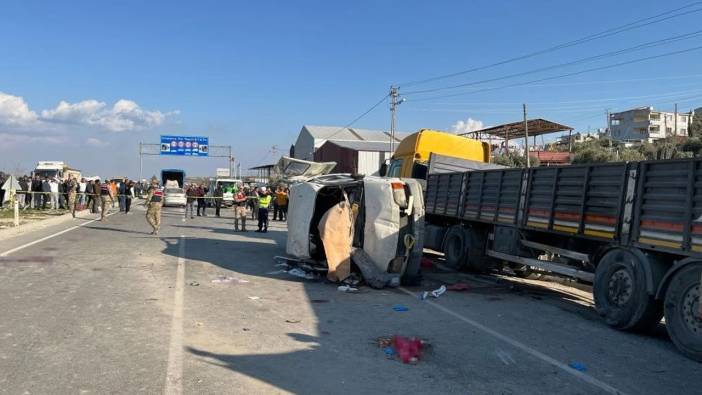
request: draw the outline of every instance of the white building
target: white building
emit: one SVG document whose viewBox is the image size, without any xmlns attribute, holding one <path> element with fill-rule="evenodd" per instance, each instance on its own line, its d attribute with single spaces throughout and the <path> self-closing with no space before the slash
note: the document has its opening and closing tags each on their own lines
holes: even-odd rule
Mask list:
<svg viewBox="0 0 702 395">
<path fill-rule="evenodd" d="M 292 150 L 292 156 L 297 159 L 314 160 L 314 154 L 326 141 L 344 141 L 359 142 L 357 141 L 384 143 L 391 141 L 390 131 L 361 129 L 357 128 L 345 128 L 337 126 L 324 126 L 304 125 L 300 132 Z M 395 132 L 395 139 L 396 144 L 409 134 L 404 132 Z"/>
<path fill-rule="evenodd" d="M 653 107 L 644 107 L 610 114 L 609 123 L 610 134 L 613 139 L 621 141 L 651 141 L 673 136 L 688 136 L 688 127 L 692 114 L 689 113 L 654 111 Z"/>
</svg>

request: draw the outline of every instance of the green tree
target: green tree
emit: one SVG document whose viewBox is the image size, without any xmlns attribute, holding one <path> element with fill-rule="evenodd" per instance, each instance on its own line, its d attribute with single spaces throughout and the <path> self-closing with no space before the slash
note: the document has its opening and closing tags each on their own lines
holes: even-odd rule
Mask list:
<svg viewBox="0 0 702 395">
<path fill-rule="evenodd" d="M 493 158 L 493 163 L 504 166 L 511 167 L 526 167 L 526 158 L 522 155 L 516 155 L 512 153 L 507 154 L 503 154 L 497 155 Z M 540 166 L 540 162 L 538 158 L 530 155 L 530 164 L 532 167 L 536 167 Z"/>
<path fill-rule="evenodd" d="M 610 151 L 605 149 L 593 147 L 587 147 L 576 152 L 572 162 L 574 164 L 602 163 L 615 161 L 616 159 L 615 155 Z"/>
<path fill-rule="evenodd" d="M 689 137 L 702 137 L 702 109 L 695 112 L 692 118 L 692 121 L 689 128 Z"/>
</svg>

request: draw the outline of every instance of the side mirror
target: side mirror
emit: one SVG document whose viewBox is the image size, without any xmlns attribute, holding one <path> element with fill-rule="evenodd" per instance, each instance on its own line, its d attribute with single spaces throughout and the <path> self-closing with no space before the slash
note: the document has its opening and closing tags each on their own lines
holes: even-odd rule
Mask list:
<svg viewBox="0 0 702 395">
<path fill-rule="evenodd" d="M 388 163 L 386 162 L 382 163 L 379 170 L 379 176 L 381 177 L 385 177 L 387 173 L 388 167 Z"/>
</svg>

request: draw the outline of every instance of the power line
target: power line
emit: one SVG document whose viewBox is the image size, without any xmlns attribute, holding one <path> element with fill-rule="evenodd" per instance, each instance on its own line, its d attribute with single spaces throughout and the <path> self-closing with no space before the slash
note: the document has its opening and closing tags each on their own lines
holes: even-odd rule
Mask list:
<svg viewBox="0 0 702 395">
<path fill-rule="evenodd" d="M 700 0 L 675 9 L 663 12 L 659 14 L 634 21 L 624 25 L 612 28 L 574 40 L 556 45 L 551 47 L 481 66 L 476 67 L 461 71 L 420 80 L 406 82 L 398 85 L 406 87 L 454 77 L 491 68 L 544 54 L 566 48 L 582 44 L 591 41 L 615 35 L 624 32 L 640 28 L 665 21 L 679 16 L 683 16 L 702 11 L 702 8 L 691 10 L 692 11 L 678 12 L 702 4 Z"/>
<path fill-rule="evenodd" d="M 381 99 L 367 110 L 355 118 L 350 122 L 333 133 L 324 139 L 329 139 L 345 130 L 364 117 L 376 108 L 386 100 L 389 94 L 385 94 Z"/>
<path fill-rule="evenodd" d="M 635 46 L 588 57 L 583 58 L 568 62 L 539 68 L 526 71 L 493 78 L 447 86 L 427 89 L 404 92 L 405 95 L 428 93 L 476 85 L 503 80 L 541 72 L 559 68 L 566 67 L 597 60 L 654 47 L 696 37 L 702 34 L 702 29 L 694 32 L 673 36 L 640 44 Z"/>
<path fill-rule="evenodd" d="M 686 53 L 702 49 L 702 46 L 698 46 L 681 50 L 669 52 L 657 55 L 634 59 L 622 62 L 583 70 L 529 81 L 488 88 L 480 89 L 467 92 L 461 92 L 444 95 L 420 98 L 412 100 L 414 102 L 431 100 L 466 95 L 502 89 L 528 85 L 535 83 L 573 76 L 583 74 L 590 72 L 604 70 L 654 59 L 680 54 Z"/>
</svg>

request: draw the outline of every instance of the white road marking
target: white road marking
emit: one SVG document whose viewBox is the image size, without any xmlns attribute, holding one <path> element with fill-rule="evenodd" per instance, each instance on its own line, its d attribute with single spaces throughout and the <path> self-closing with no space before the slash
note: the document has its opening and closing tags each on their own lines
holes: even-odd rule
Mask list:
<svg viewBox="0 0 702 395">
<path fill-rule="evenodd" d="M 177 265 L 177 269 L 173 311 L 168 358 L 166 381 L 164 393 L 167 395 L 179 395 L 183 393 L 183 316 L 185 257 L 185 235 L 180 235 L 179 255 Z"/>
<path fill-rule="evenodd" d="M 501 341 L 510 345 L 567 373 L 610 394 L 622 395 L 625 393 L 589 375 L 574 369 L 563 363 L 539 351 L 520 342 L 483 325 L 452 310 L 444 306 L 430 300 L 425 300 L 423 302 L 472 326 L 496 338 Z M 403 287 L 399 287 L 399 289 L 415 299 L 416 294 Z"/>
<path fill-rule="evenodd" d="M 50 235 L 11 249 L 4 252 L 0 253 L 0 257 L 8 256 L 13 253 L 39 243 L 55 237 L 69 232 L 97 221 L 100 219 L 95 219 L 86 222 L 79 225 L 74 226 Z M 117 213 L 116 212 L 106 214 L 106 218 Z"/>
</svg>

